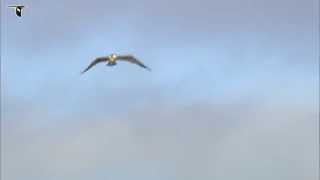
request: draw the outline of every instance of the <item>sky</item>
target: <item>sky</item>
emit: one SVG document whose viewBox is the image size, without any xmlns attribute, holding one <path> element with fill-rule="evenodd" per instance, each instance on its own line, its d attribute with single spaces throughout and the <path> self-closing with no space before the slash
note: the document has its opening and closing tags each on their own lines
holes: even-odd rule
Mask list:
<svg viewBox="0 0 320 180">
<path fill-rule="evenodd" d="M 124 0 L 67 0 L 61 1 L 3 0 L 1 7 L 1 180 L 8 180 L 83 180 L 87 179 L 100 180 L 213 180 L 249 179 L 274 180 L 316 180 L 319 176 L 319 22 L 319 2 L 315 0 L 224 0 L 168 0 L 156 1 L 138 0 L 134 1 Z M 120 62 L 116 67 L 110 67 L 100 64 L 83 75 L 79 74 L 94 58 L 111 54 L 133 54 L 151 68 L 151 72 L 134 65 Z M 6 6 L 20 3 L 26 6 L 20 19 Z"/>
</svg>

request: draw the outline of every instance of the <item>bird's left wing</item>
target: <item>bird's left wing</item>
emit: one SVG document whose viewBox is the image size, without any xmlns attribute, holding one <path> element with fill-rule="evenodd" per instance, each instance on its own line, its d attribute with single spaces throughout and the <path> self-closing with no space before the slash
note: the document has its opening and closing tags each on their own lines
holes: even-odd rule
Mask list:
<svg viewBox="0 0 320 180">
<path fill-rule="evenodd" d="M 139 65 L 139 66 L 148 70 L 151 71 L 151 69 L 145 65 L 140 61 L 133 56 L 131 55 L 125 55 L 123 56 L 117 56 L 117 60 L 121 60 L 129 62 L 135 64 Z"/>
</svg>

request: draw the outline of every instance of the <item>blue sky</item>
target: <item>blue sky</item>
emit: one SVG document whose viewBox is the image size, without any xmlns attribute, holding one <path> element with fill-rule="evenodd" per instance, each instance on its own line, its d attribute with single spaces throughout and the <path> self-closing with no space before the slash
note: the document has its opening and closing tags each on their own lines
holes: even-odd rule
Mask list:
<svg viewBox="0 0 320 180">
<path fill-rule="evenodd" d="M 93 1 L 75 0 L 41 2 L 29 0 L 16 2 L 7 0 L 1 2 L 1 65 L 2 179 L 72 179 L 143 179 L 167 179 L 172 180 L 205 179 L 317 179 L 318 162 L 319 102 L 319 2 L 315 0 L 300 1 L 272 0 L 185 1 L 179 0 L 167 1 L 107 1 L 97 0 Z M 152 73 L 130 64 L 121 63 L 111 68 L 100 64 L 84 75 L 79 74 L 95 57 L 112 53 L 134 54 L 152 69 Z M 17 18 L 12 10 L 6 5 L 20 3 L 27 5 L 22 18 Z"/>
</svg>

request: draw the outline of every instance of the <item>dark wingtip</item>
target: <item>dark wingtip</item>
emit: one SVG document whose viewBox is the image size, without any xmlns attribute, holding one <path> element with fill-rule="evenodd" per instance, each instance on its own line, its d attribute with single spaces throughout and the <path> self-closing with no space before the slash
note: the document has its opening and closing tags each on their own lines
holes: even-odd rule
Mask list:
<svg viewBox="0 0 320 180">
<path fill-rule="evenodd" d="M 144 68 L 149 71 L 151 72 L 152 71 L 151 68 L 150 68 L 146 66 Z"/>
</svg>

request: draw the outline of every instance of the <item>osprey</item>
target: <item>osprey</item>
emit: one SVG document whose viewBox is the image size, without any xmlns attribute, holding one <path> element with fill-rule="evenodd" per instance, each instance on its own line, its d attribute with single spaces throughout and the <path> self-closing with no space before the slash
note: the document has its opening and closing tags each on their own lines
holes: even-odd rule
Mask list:
<svg viewBox="0 0 320 180">
<path fill-rule="evenodd" d="M 16 15 L 20 17 L 21 17 L 22 9 L 26 6 L 20 5 L 11 5 L 7 7 L 11 8 L 15 8 Z"/>
<path fill-rule="evenodd" d="M 113 66 L 117 64 L 116 61 L 126 61 L 135 64 L 139 65 L 139 66 L 148 70 L 150 71 L 152 70 L 134 57 L 135 56 L 129 55 L 120 55 L 112 54 L 108 56 L 99 57 L 94 60 L 83 72 L 82 70 L 82 74 L 84 73 L 97 64 L 101 62 L 106 62 L 107 64 L 105 65 L 109 66 Z"/>
</svg>

